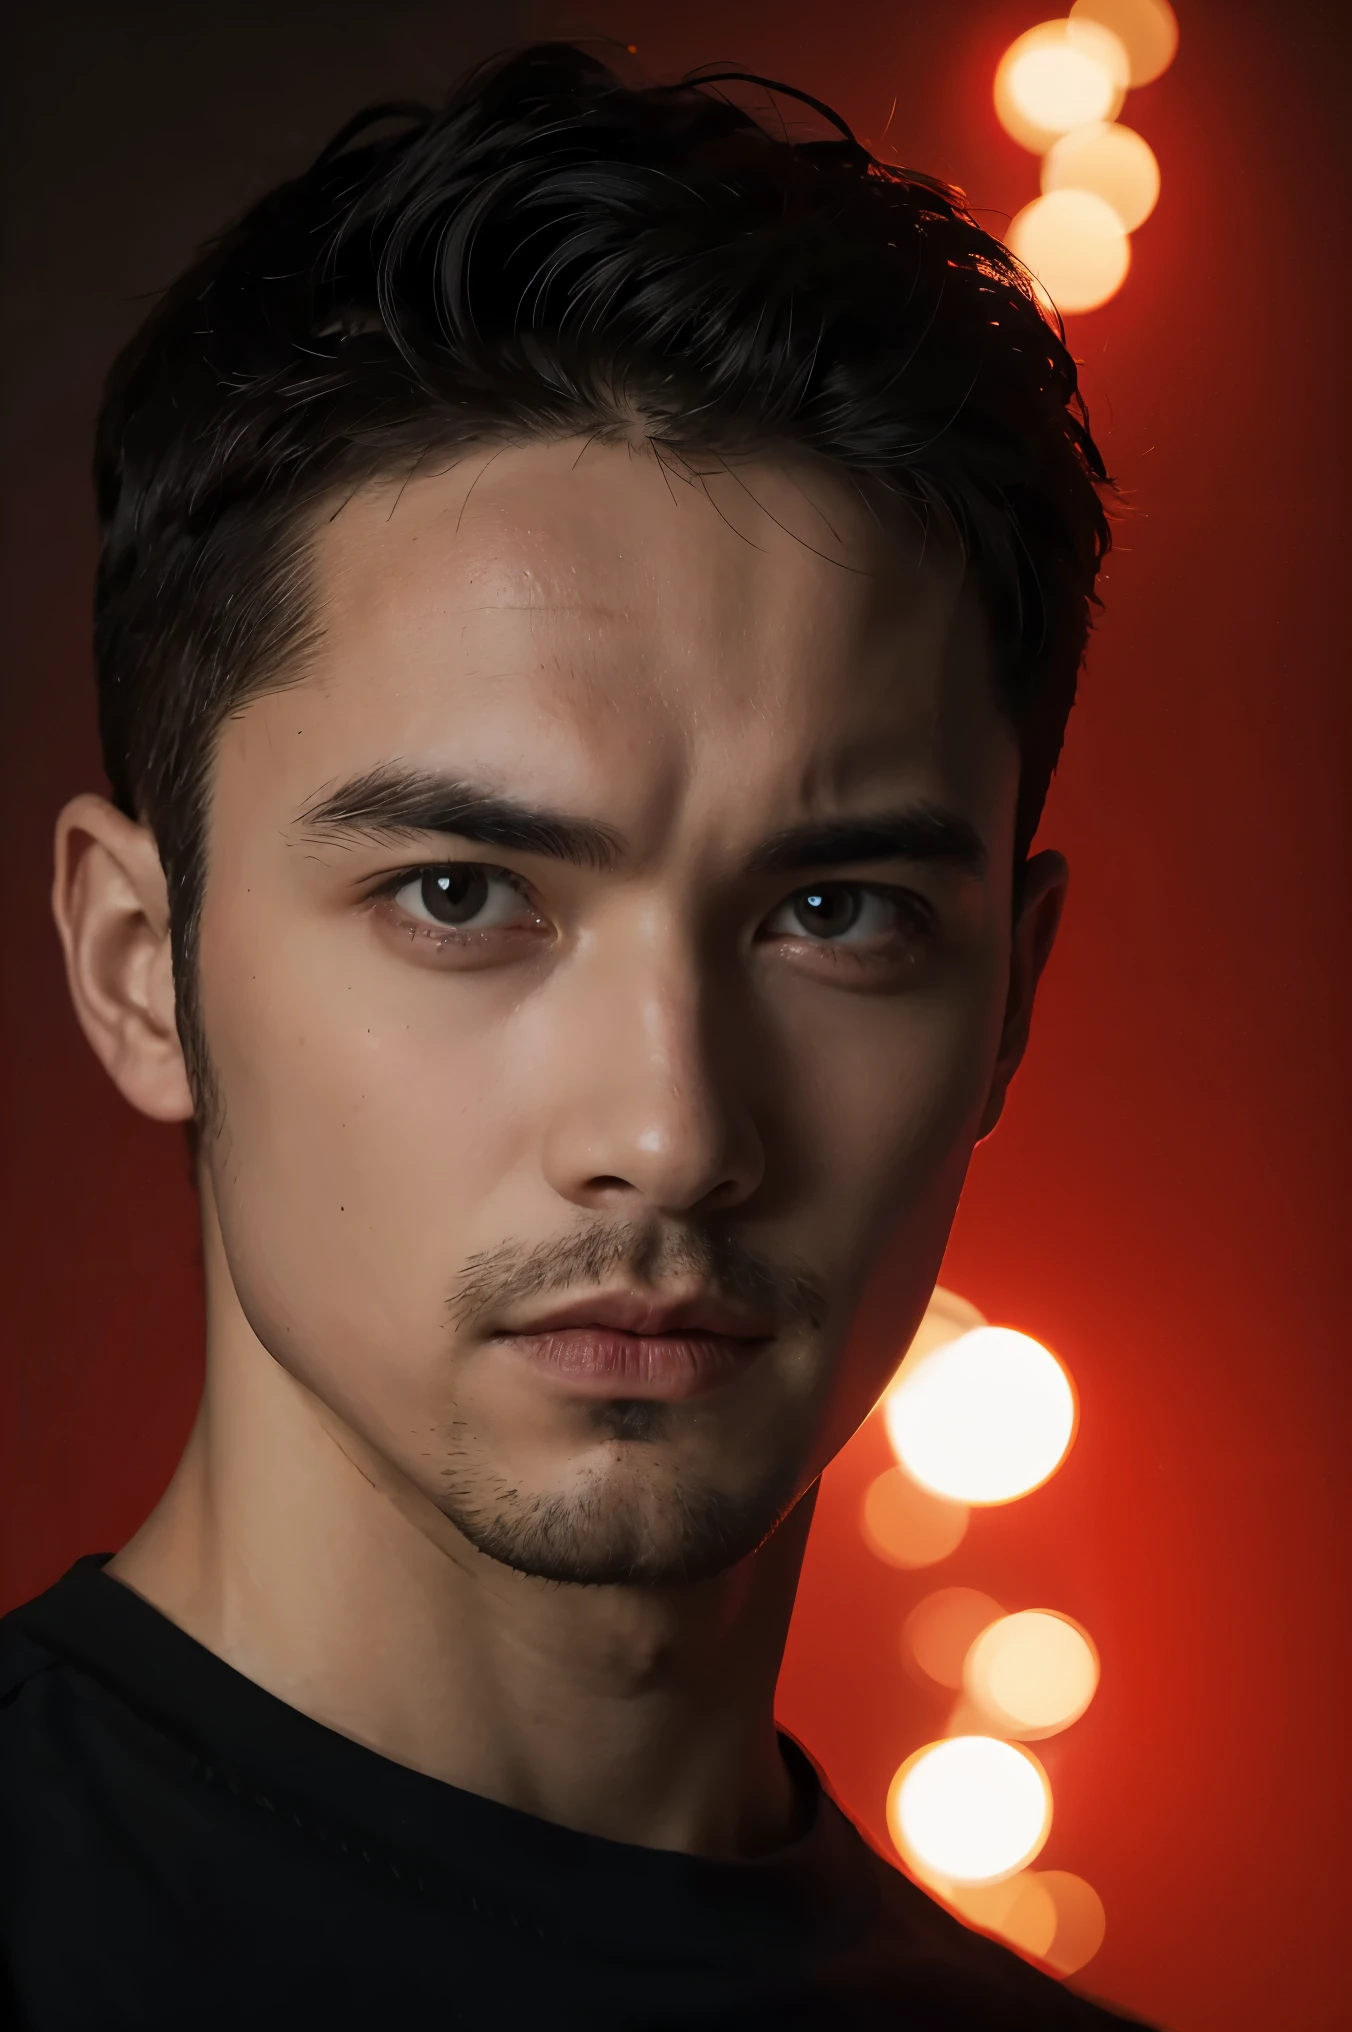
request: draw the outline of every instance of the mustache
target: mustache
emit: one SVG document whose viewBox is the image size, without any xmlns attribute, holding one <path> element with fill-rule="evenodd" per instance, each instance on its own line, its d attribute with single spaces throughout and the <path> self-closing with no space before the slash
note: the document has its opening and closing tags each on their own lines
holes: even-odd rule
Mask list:
<svg viewBox="0 0 1352 2032">
<path fill-rule="evenodd" d="M 501 1308 L 539 1297 L 599 1286 L 623 1276 L 647 1287 L 692 1275 L 727 1301 L 770 1310 L 781 1323 L 795 1322 L 819 1329 L 827 1310 L 826 1296 L 802 1267 L 778 1262 L 734 1236 L 704 1229 L 656 1228 L 650 1223 L 614 1221 L 591 1223 L 578 1232 L 531 1246 L 511 1241 L 468 1257 L 446 1306 L 453 1322 L 463 1326 Z"/>
</svg>

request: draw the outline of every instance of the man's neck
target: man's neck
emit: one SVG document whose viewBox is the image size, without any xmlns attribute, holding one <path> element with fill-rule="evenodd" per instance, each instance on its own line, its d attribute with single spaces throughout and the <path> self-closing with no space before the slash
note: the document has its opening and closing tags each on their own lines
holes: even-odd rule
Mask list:
<svg viewBox="0 0 1352 2032">
<path fill-rule="evenodd" d="M 203 1408 L 175 1478 L 155 1512 L 108 1569 L 220 1657 L 293 1707 L 399 1763 L 560 1824 L 626 1842 L 717 1856 L 745 1856 L 777 1848 L 794 1833 L 794 1793 L 773 1732 L 773 1694 L 812 1506 L 806 1499 L 757 1554 L 714 1580 L 664 1588 L 559 1585 L 520 1574 L 476 1551 L 433 1504 L 270 1357 L 241 1319 L 213 1337 Z"/>
</svg>

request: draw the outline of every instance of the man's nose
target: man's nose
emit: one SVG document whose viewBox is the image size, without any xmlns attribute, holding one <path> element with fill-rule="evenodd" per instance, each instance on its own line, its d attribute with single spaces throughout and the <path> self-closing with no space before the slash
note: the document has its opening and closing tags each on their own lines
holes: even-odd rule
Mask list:
<svg viewBox="0 0 1352 2032">
<path fill-rule="evenodd" d="M 558 1194 L 576 1205 L 639 1217 L 649 1211 L 676 1214 L 721 1211 L 747 1200 L 761 1184 L 766 1160 L 751 1087 L 748 991 L 731 958 L 720 975 L 689 935 L 650 920 L 626 939 L 600 940 L 589 955 L 577 955 L 556 987 L 549 1058 L 552 1088 L 544 1155 L 545 1175 Z"/>
</svg>

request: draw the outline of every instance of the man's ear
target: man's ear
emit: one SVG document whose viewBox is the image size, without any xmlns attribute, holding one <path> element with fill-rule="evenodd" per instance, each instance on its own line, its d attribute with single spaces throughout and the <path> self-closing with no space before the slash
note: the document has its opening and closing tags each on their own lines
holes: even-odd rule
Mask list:
<svg viewBox="0 0 1352 2032">
<path fill-rule="evenodd" d="M 166 881 L 153 835 L 100 797 L 86 793 L 69 802 L 61 812 L 56 827 L 53 909 L 64 951 L 70 994 L 84 1034 L 123 1095 L 140 1111 L 157 1120 L 182 1121 L 193 1116 L 192 1096 L 176 1028 Z"/>
<path fill-rule="evenodd" d="M 1045 851 L 1030 858 L 1016 875 L 1015 908 L 1007 1002 L 999 1050 L 978 1137 L 988 1136 L 1000 1119 L 1009 1085 L 1026 1049 L 1038 981 L 1055 941 L 1068 885 L 1068 867 L 1061 854 Z"/>
</svg>

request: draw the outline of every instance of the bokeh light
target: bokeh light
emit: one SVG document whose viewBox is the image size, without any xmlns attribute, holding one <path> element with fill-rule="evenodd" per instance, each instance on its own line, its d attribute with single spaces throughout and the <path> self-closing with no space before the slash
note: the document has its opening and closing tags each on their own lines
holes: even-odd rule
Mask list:
<svg viewBox="0 0 1352 2032">
<path fill-rule="evenodd" d="M 1043 160 L 1042 192 L 1064 189 L 1083 190 L 1102 199 L 1115 212 L 1123 228 L 1129 232 L 1140 226 L 1153 210 L 1160 190 L 1160 172 L 1154 152 L 1143 138 L 1128 127 L 1114 123 L 1101 123 L 1070 132 L 1054 143 Z"/>
<path fill-rule="evenodd" d="M 1099 1951 L 1106 1933 L 1106 1916 L 1102 1900 L 1089 1883 L 1073 1873 L 1056 1870 L 1034 1872 L 1036 1880 L 1050 1897 L 1056 1911 L 1056 1927 L 1050 1946 L 1042 1952 L 1042 1957 L 1059 1975 L 1068 1976 L 1082 1968 Z"/>
<path fill-rule="evenodd" d="M 941 1685 L 955 1690 L 962 1687 L 967 1656 L 980 1633 L 1005 1615 L 1001 1605 L 991 1596 L 971 1587 L 953 1586 L 930 1593 L 911 1612 L 904 1627 L 903 1640 L 907 1651 L 927 1677 Z"/>
<path fill-rule="evenodd" d="M 1011 1875 L 1032 1860 L 1044 1843 L 1051 1824 L 1052 1800 L 1045 1774 L 1032 1754 L 990 1736 L 968 1735 L 932 1743 L 908 1758 L 893 1778 L 887 1801 L 888 1827 L 901 1855 L 917 1867 L 917 1874 L 932 1874 L 955 1883 L 988 1881 Z"/>
<path fill-rule="evenodd" d="M 1008 246 L 1030 271 L 1059 312 L 1091 311 L 1109 300 L 1123 283 L 1130 265 L 1130 242 L 1118 216 L 1102 198 L 1086 191 L 1060 188 L 1037 198 L 1013 218 L 1006 236 Z"/>
<path fill-rule="evenodd" d="M 967 1504 L 943 1498 L 920 1486 L 899 1467 L 886 1470 L 869 1485 L 862 1503 L 861 1526 L 867 1545 L 882 1560 L 902 1569 L 918 1569 L 937 1563 L 953 1552 L 966 1533 L 970 1513 Z"/>
<path fill-rule="evenodd" d="M 1106 1934 L 1106 1916 L 1101 1898 L 1087 1881 L 1073 1873 L 1057 1870 L 1025 1870 L 993 1883 L 972 1885 L 938 1882 L 933 1887 L 964 1920 L 1038 1958 L 1063 1977 L 1076 1973 L 1096 1955 Z"/>
<path fill-rule="evenodd" d="M 974 1637 L 961 1675 L 965 1692 L 1003 1733 L 1029 1737 L 1049 1735 L 1070 1725 L 1084 1713 L 1093 1698 L 1099 1679 L 1098 1657 L 1086 1634 L 1071 1620 L 1048 1610 L 1030 1610 L 1000 1617 L 980 1630 Z"/>
<path fill-rule="evenodd" d="M 1054 1898 L 1038 1872 L 1024 1870 L 990 1885 L 954 1885 L 944 1891 L 945 1900 L 966 1920 L 1025 1952 L 1045 1960 L 1054 1943 L 1058 1926 L 1058 1911 Z"/>
<path fill-rule="evenodd" d="M 1060 19 L 1039 24 L 1018 37 L 1006 51 L 997 70 L 993 92 L 996 115 L 1011 137 L 1036 154 L 1045 152 L 1059 135 L 1089 123 L 1113 120 L 1125 95 L 1130 69 L 1127 51 L 1115 33 L 1095 21 Z"/>
<path fill-rule="evenodd" d="M 1028 1493 L 1055 1471 L 1070 1444 L 1075 1424 L 1075 1401 L 1068 1376 L 1052 1354 L 1032 1338 L 1005 1328 L 979 1327 L 915 1360 L 906 1361 L 882 1403 L 888 1439 L 901 1466 L 922 1486 L 948 1499 L 975 1504 L 1001 1504 Z"/>
<path fill-rule="evenodd" d="M 1072 22 L 1102 26 L 1117 36 L 1127 53 L 1130 86 L 1137 87 L 1149 83 L 1162 74 L 1172 61 L 1179 42 L 1178 21 L 1168 0 L 1076 0 L 1069 13 Z"/>
</svg>

